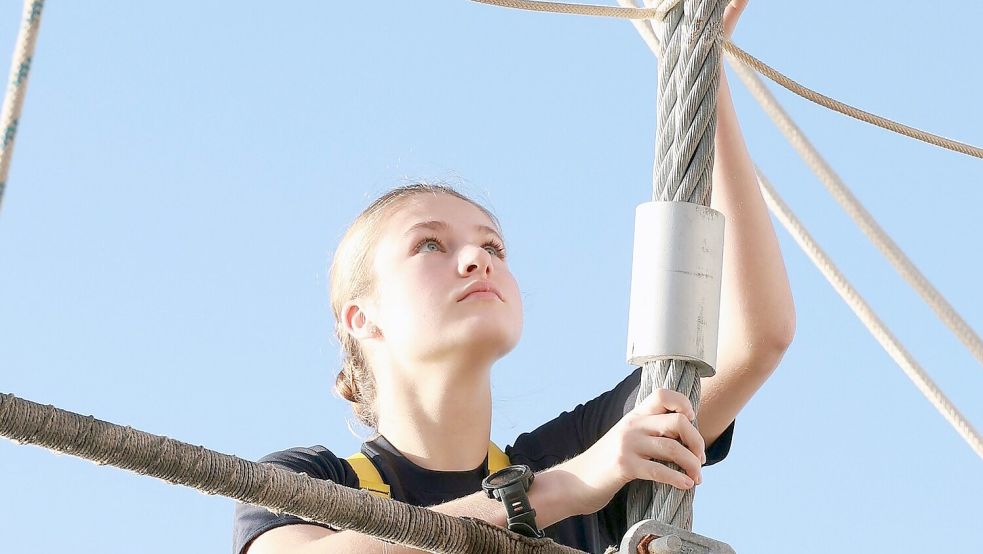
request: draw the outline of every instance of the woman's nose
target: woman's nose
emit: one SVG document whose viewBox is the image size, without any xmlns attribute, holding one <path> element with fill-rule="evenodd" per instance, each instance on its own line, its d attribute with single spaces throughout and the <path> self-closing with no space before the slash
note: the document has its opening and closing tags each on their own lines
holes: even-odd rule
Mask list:
<svg viewBox="0 0 983 554">
<path fill-rule="evenodd" d="M 491 259 L 491 255 L 486 249 L 475 246 L 468 246 L 462 249 L 459 258 L 459 271 L 462 276 L 476 275 L 481 275 L 486 276 L 490 274 L 492 266 Z"/>
</svg>

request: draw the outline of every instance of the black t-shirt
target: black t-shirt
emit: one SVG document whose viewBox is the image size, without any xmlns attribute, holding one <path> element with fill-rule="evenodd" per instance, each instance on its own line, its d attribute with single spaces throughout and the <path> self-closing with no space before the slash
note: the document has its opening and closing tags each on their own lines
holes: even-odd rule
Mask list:
<svg viewBox="0 0 983 554">
<path fill-rule="evenodd" d="M 613 389 L 560 415 L 531 432 L 521 434 L 505 451 L 512 464 L 525 464 L 537 472 L 552 467 L 585 451 L 606 433 L 634 406 L 639 387 L 641 370 L 637 369 Z M 438 471 L 421 468 L 407 459 L 381 435 L 362 444 L 362 452 L 371 459 L 390 488 L 393 499 L 419 506 L 432 506 L 481 491 L 481 480 L 488 475 L 487 462 L 470 471 Z M 627 529 L 627 486 L 617 493 L 606 507 L 593 514 L 570 517 L 544 529 L 547 536 L 559 543 L 591 553 L 602 553 L 608 546 L 618 544 Z M 358 489 L 359 479 L 349 463 L 322 446 L 309 448 L 294 448 L 265 456 L 259 461 L 275 464 L 286 469 Z M 240 503 L 236 505 L 233 535 L 233 553 L 241 554 L 251 541 L 266 531 L 285 525 L 309 522 L 287 515 L 276 515 L 263 508 Z M 734 423 L 706 450 L 707 466 L 722 461 L 730 449 Z"/>
</svg>

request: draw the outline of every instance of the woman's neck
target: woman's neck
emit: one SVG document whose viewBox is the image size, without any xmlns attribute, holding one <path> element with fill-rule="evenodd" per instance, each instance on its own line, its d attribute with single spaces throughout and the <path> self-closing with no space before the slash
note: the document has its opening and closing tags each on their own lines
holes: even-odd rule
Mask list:
<svg viewBox="0 0 983 554">
<path fill-rule="evenodd" d="M 440 366 L 414 367 L 413 371 L 387 371 L 387 382 L 378 387 L 378 431 L 411 462 L 426 469 L 448 471 L 473 470 L 483 462 L 487 454 L 490 437 L 491 416 L 490 365 L 482 367 L 473 367 L 463 370 L 459 367 Z"/>
</svg>

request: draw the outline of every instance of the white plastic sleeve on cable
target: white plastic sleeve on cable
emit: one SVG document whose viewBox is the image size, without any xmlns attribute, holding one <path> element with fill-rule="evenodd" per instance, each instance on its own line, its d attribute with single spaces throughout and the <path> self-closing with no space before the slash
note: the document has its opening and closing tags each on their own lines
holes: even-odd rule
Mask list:
<svg viewBox="0 0 983 554">
<path fill-rule="evenodd" d="M 725 222 L 723 214 L 707 207 L 685 202 L 649 202 L 637 206 L 634 244 L 628 331 L 627 360 L 632 366 L 667 359 L 678 359 L 693 362 L 699 366 L 701 377 L 713 376 L 716 362 Z"/>
</svg>

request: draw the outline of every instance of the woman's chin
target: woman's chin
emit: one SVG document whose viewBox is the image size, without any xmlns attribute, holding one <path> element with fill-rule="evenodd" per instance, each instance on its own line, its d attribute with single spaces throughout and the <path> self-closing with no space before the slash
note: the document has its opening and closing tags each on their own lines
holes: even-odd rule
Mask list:
<svg viewBox="0 0 983 554">
<path fill-rule="evenodd" d="M 500 358 L 512 350 L 518 342 L 520 332 L 512 326 L 501 325 L 489 320 L 480 321 L 470 320 L 455 326 L 453 331 L 448 333 L 447 338 L 463 351 L 479 353 Z"/>
</svg>

